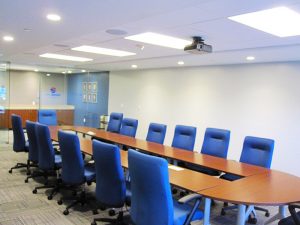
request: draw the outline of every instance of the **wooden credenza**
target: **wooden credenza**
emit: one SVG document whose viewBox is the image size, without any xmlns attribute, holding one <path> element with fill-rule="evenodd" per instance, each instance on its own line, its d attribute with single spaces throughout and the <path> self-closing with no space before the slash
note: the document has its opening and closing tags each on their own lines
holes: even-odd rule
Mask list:
<svg viewBox="0 0 300 225">
<path fill-rule="evenodd" d="M 22 124 L 24 128 L 26 120 L 35 121 L 39 120 L 38 119 L 38 110 L 36 109 L 10 109 L 5 111 L 3 114 L 0 114 L 0 129 L 7 129 L 7 128 L 11 129 L 11 115 L 14 114 L 21 116 L 22 120 Z M 57 109 L 57 121 L 59 125 L 73 125 L 74 123 L 74 109 Z"/>
</svg>

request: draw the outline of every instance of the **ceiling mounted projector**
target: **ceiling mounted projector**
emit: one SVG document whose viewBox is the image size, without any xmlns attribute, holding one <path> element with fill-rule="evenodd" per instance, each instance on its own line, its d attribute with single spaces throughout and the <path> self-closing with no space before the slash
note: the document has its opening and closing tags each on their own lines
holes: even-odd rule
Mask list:
<svg viewBox="0 0 300 225">
<path fill-rule="evenodd" d="M 200 37 L 196 37 L 198 36 L 194 37 L 193 36 L 193 40 L 192 44 L 188 45 L 184 47 L 184 51 L 186 51 L 195 54 L 200 54 L 211 53 L 212 51 L 212 46 L 210 45 L 205 44 L 203 39 Z"/>
</svg>

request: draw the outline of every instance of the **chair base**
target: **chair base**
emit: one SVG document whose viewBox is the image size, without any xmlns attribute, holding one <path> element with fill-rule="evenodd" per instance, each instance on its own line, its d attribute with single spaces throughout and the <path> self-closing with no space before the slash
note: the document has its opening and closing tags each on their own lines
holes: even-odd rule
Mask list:
<svg viewBox="0 0 300 225">
<path fill-rule="evenodd" d="M 120 213 L 119 211 L 118 217 L 116 219 L 108 218 L 94 218 L 93 223 L 92 221 L 91 225 L 96 225 L 97 223 L 96 224 L 97 220 L 99 222 L 106 222 L 111 224 L 120 225 L 126 225 L 128 224 L 124 222 L 123 219 L 123 211 L 121 211 Z"/>
<path fill-rule="evenodd" d="M 25 163 L 17 163 L 16 165 L 11 168 L 11 169 L 7 172 L 12 173 L 13 170 L 16 169 L 23 168 L 27 168 L 27 164 Z M 28 172 L 27 170 L 27 175 L 29 175 Z"/>
</svg>

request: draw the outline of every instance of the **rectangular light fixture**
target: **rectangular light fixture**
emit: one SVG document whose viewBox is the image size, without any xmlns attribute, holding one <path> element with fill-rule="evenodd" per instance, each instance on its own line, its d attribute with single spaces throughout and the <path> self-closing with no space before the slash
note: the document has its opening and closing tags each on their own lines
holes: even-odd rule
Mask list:
<svg viewBox="0 0 300 225">
<path fill-rule="evenodd" d="M 114 56 L 122 57 L 127 56 L 136 55 L 136 53 L 129 52 L 125 51 L 111 49 L 105 48 L 96 47 L 92 46 L 83 45 L 78 47 L 72 48 L 72 50 L 85 52 L 99 54 Z"/>
<path fill-rule="evenodd" d="M 160 34 L 149 32 L 145 32 L 147 33 L 143 33 L 126 37 L 124 38 L 126 39 L 141 42 L 156 45 L 178 49 L 184 49 L 185 46 L 190 44 L 193 42 L 178 38 Z"/>
<path fill-rule="evenodd" d="M 273 35 L 280 37 L 287 37 L 300 35 L 300 14 L 286 7 L 279 7 L 255 12 L 229 17 L 227 18 L 234 21 L 251 27 Z"/>
<path fill-rule="evenodd" d="M 46 54 L 41 54 L 40 57 L 55 59 L 64 60 L 72 61 L 83 62 L 91 61 L 94 59 L 79 57 L 75 56 L 63 55 L 59 54 L 45 53 Z"/>
</svg>

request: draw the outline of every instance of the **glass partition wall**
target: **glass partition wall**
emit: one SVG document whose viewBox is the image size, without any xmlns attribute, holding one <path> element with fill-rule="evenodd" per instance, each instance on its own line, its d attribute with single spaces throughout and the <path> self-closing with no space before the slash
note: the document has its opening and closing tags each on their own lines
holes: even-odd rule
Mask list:
<svg viewBox="0 0 300 225">
<path fill-rule="evenodd" d="M 9 129 L 8 129 L 10 121 L 9 113 L 10 97 L 9 93 L 10 81 L 9 70 L 10 64 L 7 62 L 0 62 L 0 144 L 7 143 L 8 143 L 9 139 Z"/>
</svg>

